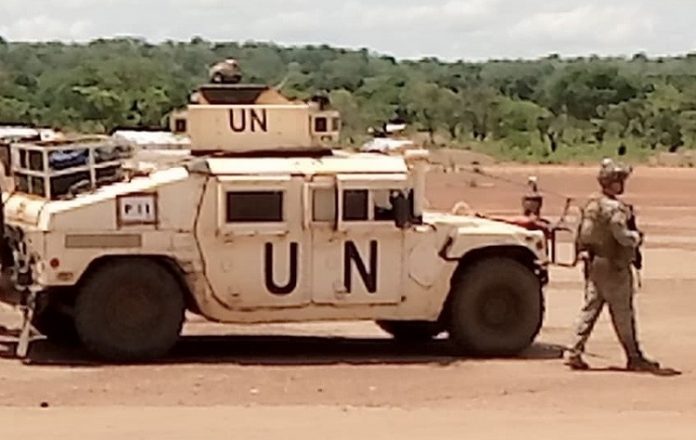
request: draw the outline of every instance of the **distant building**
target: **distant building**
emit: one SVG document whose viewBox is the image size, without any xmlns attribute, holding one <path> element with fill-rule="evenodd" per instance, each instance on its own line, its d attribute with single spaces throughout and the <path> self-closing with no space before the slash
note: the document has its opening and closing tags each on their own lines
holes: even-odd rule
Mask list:
<svg viewBox="0 0 696 440">
<path fill-rule="evenodd" d="M 9 141 L 27 139 L 35 139 L 43 141 L 51 141 L 60 139 L 63 137 L 62 133 L 49 129 L 27 127 L 15 126 L 0 126 L 0 141 Z"/>
<path fill-rule="evenodd" d="M 386 153 L 415 148 L 415 144 L 412 140 L 405 137 L 404 134 L 408 126 L 404 123 L 389 122 L 384 124 L 379 130 L 372 129 L 367 131 L 373 135 L 372 139 L 361 146 L 361 151 L 366 152 L 373 152 Z"/>
<path fill-rule="evenodd" d="M 385 153 L 414 148 L 416 147 L 413 141 L 405 139 L 379 138 L 375 138 L 365 143 L 361 148 L 361 151 L 366 152 L 374 152 Z"/>
<path fill-rule="evenodd" d="M 190 139 L 185 135 L 177 134 L 167 131 L 147 131 L 125 130 L 120 130 L 113 133 L 112 137 L 116 140 L 127 142 L 144 149 L 180 149 L 185 150 L 190 148 Z"/>
</svg>

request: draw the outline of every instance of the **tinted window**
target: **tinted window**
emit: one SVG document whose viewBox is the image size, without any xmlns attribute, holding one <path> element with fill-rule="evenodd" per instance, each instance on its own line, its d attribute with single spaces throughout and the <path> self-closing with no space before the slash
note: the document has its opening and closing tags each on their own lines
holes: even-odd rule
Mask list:
<svg viewBox="0 0 696 440">
<path fill-rule="evenodd" d="M 187 121 L 188 120 L 179 118 L 175 120 L 175 130 L 173 130 L 177 133 L 185 133 L 187 130 Z"/>
<path fill-rule="evenodd" d="M 265 222 L 283 222 L 283 191 L 240 191 L 238 192 L 227 192 L 227 208 L 226 219 L 228 223 Z"/>
<path fill-rule="evenodd" d="M 364 221 L 368 220 L 368 190 L 346 190 L 343 194 L 343 221 Z"/>
<path fill-rule="evenodd" d="M 319 117 L 315 119 L 315 130 L 313 130 L 317 133 L 324 133 L 328 131 L 328 125 L 327 118 L 323 117 Z"/>
</svg>

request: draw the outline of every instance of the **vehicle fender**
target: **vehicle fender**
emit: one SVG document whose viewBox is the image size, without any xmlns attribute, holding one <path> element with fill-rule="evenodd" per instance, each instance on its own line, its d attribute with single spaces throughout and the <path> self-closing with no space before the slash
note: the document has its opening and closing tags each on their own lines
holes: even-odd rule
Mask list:
<svg viewBox="0 0 696 440">
<path fill-rule="evenodd" d="M 447 260 L 459 260 L 474 251 L 482 249 L 508 248 L 518 248 L 523 249 L 529 252 L 539 261 L 545 261 L 545 240 L 542 232 L 523 231 L 519 233 L 513 234 L 484 233 L 475 235 L 466 233 L 457 228 L 450 233 L 440 253 L 441 257 Z"/>
</svg>

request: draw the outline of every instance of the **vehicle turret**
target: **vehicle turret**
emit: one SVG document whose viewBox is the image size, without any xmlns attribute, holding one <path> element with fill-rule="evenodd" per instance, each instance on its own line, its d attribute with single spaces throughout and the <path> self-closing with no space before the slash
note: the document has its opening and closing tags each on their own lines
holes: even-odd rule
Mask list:
<svg viewBox="0 0 696 440">
<path fill-rule="evenodd" d="M 327 97 L 317 97 L 305 102 L 289 99 L 277 88 L 265 85 L 240 83 L 236 78 L 226 79 L 222 73 L 223 67 L 234 70 L 227 61 L 211 69 L 211 83 L 200 87 L 192 94 L 189 105 L 184 109 L 173 113 L 171 117 L 171 130 L 176 133 L 187 134 L 191 140 L 191 150 L 193 154 L 220 153 L 249 153 L 315 151 L 328 149 L 338 141 L 341 124 L 339 112 L 331 108 Z"/>
</svg>

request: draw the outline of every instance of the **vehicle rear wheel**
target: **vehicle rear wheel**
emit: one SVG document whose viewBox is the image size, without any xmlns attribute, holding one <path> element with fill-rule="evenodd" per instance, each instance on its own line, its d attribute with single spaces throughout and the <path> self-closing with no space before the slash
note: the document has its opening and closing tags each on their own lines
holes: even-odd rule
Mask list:
<svg viewBox="0 0 696 440">
<path fill-rule="evenodd" d="M 177 341 L 183 324 L 185 307 L 183 292 L 178 282 L 167 269 L 153 260 L 132 258 L 112 261 L 100 267 L 88 277 L 81 287 L 75 306 L 75 324 L 81 340 L 87 349 L 102 358 L 110 361 L 125 362 L 144 361 L 160 357 L 166 354 Z"/>
<path fill-rule="evenodd" d="M 449 305 L 449 334 L 458 352 L 479 355 L 508 356 L 517 354 L 528 347 L 536 337 L 541 328 L 544 311 L 543 296 L 539 279 L 530 269 L 517 261 L 506 258 L 489 258 L 475 263 L 464 271 L 453 285 Z"/>
<path fill-rule="evenodd" d="M 443 327 L 439 322 L 417 321 L 376 321 L 376 324 L 384 331 L 389 334 L 398 341 L 409 342 L 424 342 L 434 338 L 444 331 Z"/>
</svg>

